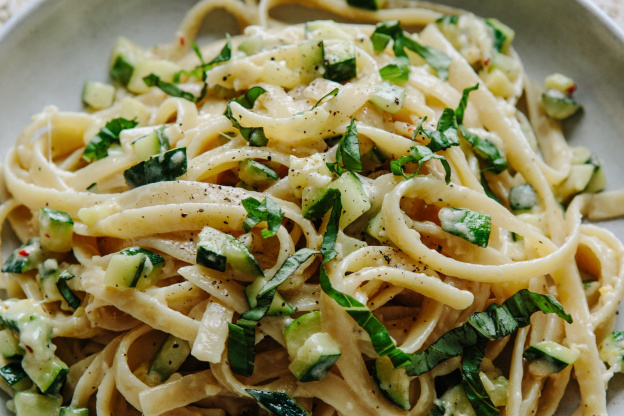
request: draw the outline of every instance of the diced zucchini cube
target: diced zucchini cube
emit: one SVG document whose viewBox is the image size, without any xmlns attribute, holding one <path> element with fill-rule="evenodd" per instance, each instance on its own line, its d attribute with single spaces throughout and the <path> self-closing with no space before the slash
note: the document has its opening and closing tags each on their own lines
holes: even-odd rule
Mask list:
<svg viewBox="0 0 624 416">
<path fill-rule="evenodd" d="M 95 81 L 86 81 L 83 87 L 82 101 L 91 108 L 97 110 L 107 108 L 111 106 L 114 100 L 115 92 L 115 88 L 111 85 Z"/>
<path fill-rule="evenodd" d="M 328 187 L 340 190 L 343 210 L 340 220 L 339 227 L 343 229 L 371 208 L 371 202 L 367 192 L 358 176 L 354 172 L 348 171 L 343 173 L 340 177 L 332 182 Z"/>
<path fill-rule="evenodd" d="M 152 286 L 157 282 L 159 274 L 164 264 L 164 258 L 155 253 L 140 247 L 131 247 L 120 252 L 112 257 L 106 270 L 104 278 L 105 285 L 113 287 L 135 287 L 141 291 Z"/>
<path fill-rule="evenodd" d="M 262 270 L 249 250 L 242 242 L 230 235 L 210 227 L 205 227 L 199 235 L 200 241 L 197 246 L 197 263 L 205 267 L 224 272 L 228 264 L 236 275 L 238 279 L 251 282 L 257 278 L 264 276 Z"/>
<path fill-rule="evenodd" d="M 449 233 L 457 236 L 473 244 L 483 247 L 487 247 L 491 228 L 491 219 L 488 215 L 476 212 L 467 209 L 446 207 L 440 210 L 438 216 L 440 220 L 442 229 Z"/>
<path fill-rule="evenodd" d="M 32 387 L 32 383 L 30 379 L 24 371 L 20 362 L 11 362 L 0 369 L 0 375 L 14 391 L 23 391 L 28 389 Z"/>
<path fill-rule="evenodd" d="M 496 50 L 503 53 L 507 53 L 514 39 L 515 35 L 514 30 L 497 19 L 493 18 L 489 18 L 485 20 L 487 25 L 491 27 L 494 32 L 494 46 Z"/>
<path fill-rule="evenodd" d="M 559 90 L 549 89 L 542 94 L 542 104 L 547 115 L 552 118 L 562 120 L 571 116 L 577 112 L 581 108 L 580 104 Z"/>
<path fill-rule="evenodd" d="M 9 329 L 4 329 L 0 331 L 0 354 L 5 358 L 10 358 L 22 356 L 24 354 L 24 350 L 19 346 L 19 340 Z"/>
<path fill-rule="evenodd" d="M 52 395 L 42 394 L 32 391 L 23 391 L 17 393 L 14 398 L 14 404 L 17 415 L 59 416 L 60 409 L 62 402 L 62 397 L 59 395 Z"/>
<path fill-rule="evenodd" d="M 399 86 L 386 81 L 384 81 L 376 85 L 374 92 L 369 100 L 372 103 L 380 109 L 389 113 L 394 114 L 402 108 L 405 97 L 405 89 Z"/>
<path fill-rule="evenodd" d="M 523 357 L 529 361 L 529 371 L 536 376 L 545 376 L 549 374 L 556 373 L 561 371 L 576 360 L 579 355 L 579 351 L 575 349 L 571 349 L 561 345 L 553 341 L 542 341 L 527 348 L 523 353 Z"/>
<path fill-rule="evenodd" d="M 57 357 L 53 356 L 46 360 L 40 360 L 36 359 L 34 354 L 26 354 L 22 362 L 22 366 L 25 372 L 43 393 L 54 394 L 58 393 L 64 382 L 68 371 L 67 365 Z"/>
<path fill-rule="evenodd" d="M 15 250 L 13 252 L 3 264 L 1 271 L 7 273 L 24 273 L 30 270 L 37 269 L 43 260 L 43 255 L 39 238 L 33 238 L 25 244 L 19 247 Z"/>
<path fill-rule="evenodd" d="M 68 252 L 72 250 L 74 222 L 70 215 L 64 212 L 43 207 L 40 211 L 39 221 L 40 225 L 40 237 L 41 245 L 44 249 L 55 252 Z"/>
<path fill-rule="evenodd" d="M 544 86 L 546 90 L 552 89 L 557 90 L 568 96 L 572 94 L 576 90 L 577 86 L 574 80 L 562 74 L 558 73 L 553 73 L 553 74 L 546 76 Z"/>
<path fill-rule="evenodd" d="M 400 408 L 408 410 L 411 409 L 409 398 L 409 394 L 410 380 L 404 368 L 395 369 L 389 357 L 385 356 L 376 359 L 373 373 L 374 379 L 384 396 L 391 402 Z"/>
<path fill-rule="evenodd" d="M 537 195 L 533 187 L 529 184 L 525 184 L 512 187 L 509 192 L 509 204 L 511 209 L 515 211 L 520 210 L 528 210 L 534 207 L 537 203 Z"/>
<path fill-rule="evenodd" d="M 143 53 L 140 49 L 126 38 L 122 37 L 119 37 L 114 46 L 111 55 L 111 61 L 109 75 L 111 79 L 123 85 L 127 85 L 133 73 L 136 62 Z"/>
<path fill-rule="evenodd" d="M 323 332 L 319 332 L 310 336 L 297 351 L 296 356 L 288 367 L 298 380 L 303 382 L 316 381 L 323 379 L 333 365 L 341 355 L 339 347 L 329 334 Z"/>
<path fill-rule="evenodd" d="M 279 178 L 276 172 L 269 167 L 259 162 L 257 162 L 252 159 L 245 159 L 239 163 L 239 179 L 245 183 L 257 189 L 263 187 L 270 185 L 278 180 Z"/>
<path fill-rule="evenodd" d="M 313 311 L 301 316 L 287 326 L 284 332 L 284 337 L 287 349 L 292 360 L 295 357 L 298 350 L 305 342 L 309 338 L 314 334 L 322 331 L 321 324 L 321 311 Z"/>
<path fill-rule="evenodd" d="M 252 55 L 257 53 L 261 51 L 264 47 L 264 37 L 260 34 L 256 33 L 248 37 L 239 44 L 238 49 L 243 52 L 247 55 Z"/>
<path fill-rule="evenodd" d="M 168 335 L 161 345 L 150 367 L 147 375 L 152 384 L 156 385 L 166 381 L 171 375 L 177 371 L 187 358 L 191 351 L 191 347 L 188 341 L 172 335 Z"/>
<path fill-rule="evenodd" d="M 134 141 L 132 145 L 136 157 L 139 162 L 148 160 L 152 156 L 162 153 L 170 149 L 170 146 L 168 138 L 164 132 L 164 127 L 156 129 L 149 134 Z"/>
<path fill-rule="evenodd" d="M 355 47 L 352 42 L 342 41 L 332 43 L 325 42 L 323 45 L 323 62 L 325 69 L 324 78 L 341 83 L 349 80 L 357 76 L 357 67 L 356 62 Z"/>
<path fill-rule="evenodd" d="M 293 315 L 296 311 L 293 307 L 280 293 L 276 291 L 268 310 L 266 314 L 268 316 L 288 316 Z"/>
</svg>

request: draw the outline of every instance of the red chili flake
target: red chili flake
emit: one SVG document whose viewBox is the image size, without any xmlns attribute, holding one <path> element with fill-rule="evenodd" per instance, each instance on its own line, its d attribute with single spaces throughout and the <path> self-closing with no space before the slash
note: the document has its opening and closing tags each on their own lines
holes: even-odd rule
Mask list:
<svg viewBox="0 0 624 416">
<path fill-rule="evenodd" d="M 566 89 L 566 91 L 567 95 L 571 96 L 577 89 L 577 85 L 575 84 L 572 85 Z"/>
<path fill-rule="evenodd" d="M 179 39 L 180 46 L 184 46 L 185 44 L 185 38 L 182 34 L 181 36 L 180 34 Z"/>
<path fill-rule="evenodd" d="M 26 257 L 30 255 L 30 252 L 25 249 L 23 249 L 18 252 L 18 254 L 21 256 Z"/>
<path fill-rule="evenodd" d="M 490 58 L 485 59 L 483 62 L 483 64 L 486 68 L 490 63 Z"/>
</svg>

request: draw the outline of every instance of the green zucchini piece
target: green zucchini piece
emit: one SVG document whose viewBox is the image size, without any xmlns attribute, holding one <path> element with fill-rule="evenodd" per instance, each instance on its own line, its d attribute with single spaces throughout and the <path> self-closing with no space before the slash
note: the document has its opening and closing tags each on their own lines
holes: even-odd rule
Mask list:
<svg viewBox="0 0 624 416">
<path fill-rule="evenodd" d="M 59 416 L 89 416 L 89 412 L 88 408 L 65 407 L 64 407 L 60 408 L 60 412 Z"/>
<path fill-rule="evenodd" d="M 149 160 L 151 156 L 157 155 L 170 150 L 170 144 L 168 138 L 164 132 L 164 127 L 156 129 L 149 134 L 134 141 L 132 145 L 137 160 L 141 162 Z"/>
<path fill-rule="evenodd" d="M 23 273 L 37 268 L 43 261 L 43 255 L 39 238 L 36 237 L 31 239 L 25 244 L 15 249 L 5 262 L 2 267 L 1 271 L 7 273 Z"/>
<path fill-rule="evenodd" d="M 386 0 L 347 0 L 347 3 L 351 6 L 369 10 L 377 10 L 381 8 L 386 4 Z"/>
<path fill-rule="evenodd" d="M 86 81 L 83 87 L 82 96 L 83 103 L 96 110 L 107 108 L 111 106 L 114 100 L 115 88 L 111 85 L 95 81 Z"/>
<path fill-rule="evenodd" d="M 549 89 L 542 94 L 542 104 L 547 115 L 552 118 L 560 120 L 566 119 L 576 113 L 581 108 L 580 104 L 559 90 Z"/>
<path fill-rule="evenodd" d="M 124 171 L 124 177 L 127 184 L 130 189 L 152 183 L 167 181 L 174 181 L 187 172 L 187 164 L 186 147 L 172 149 L 152 157 Z"/>
<path fill-rule="evenodd" d="M 314 311 L 301 316 L 291 323 L 284 331 L 284 336 L 287 348 L 291 361 L 289 368 L 299 381 L 318 381 L 325 377 L 327 373 L 340 356 L 341 354 L 339 347 L 329 335 L 321 330 L 321 315 L 320 311 Z"/>
<path fill-rule="evenodd" d="M 8 329 L 4 329 L 0 331 L 0 354 L 5 358 L 9 358 L 20 357 L 24 355 L 24 350 L 20 347 L 19 343 L 19 339 Z"/>
<path fill-rule="evenodd" d="M 241 181 L 257 189 L 258 188 L 270 185 L 279 179 L 277 173 L 269 167 L 259 162 L 257 162 L 252 159 L 245 159 L 239 163 L 239 177 Z"/>
<path fill-rule="evenodd" d="M 493 18 L 489 18 L 485 20 L 485 21 L 488 26 L 491 27 L 494 33 L 494 48 L 499 52 L 506 53 L 509 49 L 514 39 L 515 35 L 514 30 L 497 19 Z"/>
<path fill-rule="evenodd" d="M 255 334 L 256 320 L 242 319 L 237 320 L 237 324 L 228 323 L 228 337 L 227 344 L 228 356 L 230 367 L 235 374 L 239 374 L 245 376 L 250 376 L 253 374 L 255 357 Z"/>
<path fill-rule="evenodd" d="M 42 394 L 32 391 L 17 392 L 14 398 L 15 409 L 17 416 L 30 416 L 34 415 L 41 416 L 59 416 L 62 401 L 62 397 L 59 395 L 54 395 Z"/>
<path fill-rule="evenodd" d="M 525 184 L 512 187 L 509 192 L 509 203 L 510 207 L 513 211 L 528 210 L 534 207 L 537 203 L 537 195 L 533 187 L 529 184 Z"/>
<path fill-rule="evenodd" d="M 48 394 L 55 394 L 59 392 L 65 380 L 69 370 L 66 364 L 57 357 L 53 355 L 50 359 L 44 360 L 37 360 L 33 354 L 27 354 L 22 361 L 22 366 L 24 370 L 42 392 Z"/>
<path fill-rule="evenodd" d="M 310 336 L 316 333 L 322 332 L 321 325 L 321 311 L 313 311 L 301 316 L 288 325 L 284 331 L 284 337 L 288 351 L 294 354 L 299 350 Z"/>
<path fill-rule="evenodd" d="M 264 37 L 260 34 L 255 34 L 250 36 L 249 36 L 238 45 L 238 50 L 243 52 L 249 56 L 257 53 L 263 50 L 264 46 Z"/>
<path fill-rule="evenodd" d="M 161 345 L 148 371 L 147 375 L 150 381 L 155 385 L 165 382 L 171 375 L 177 371 L 187 358 L 191 351 L 191 346 L 188 341 L 172 335 L 168 335 Z"/>
<path fill-rule="evenodd" d="M 111 79 L 123 85 L 127 85 L 132 75 L 137 61 L 142 53 L 140 49 L 126 38 L 122 37 L 119 37 L 114 45 L 111 56 L 111 63 L 109 73 Z"/>
<path fill-rule="evenodd" d="M 329 334 L 321 331 L 310 336 L 297 351 L 289 367 L 291 371 L 299 381 L 306 382 L 322 380 L 341 355 L 339 347 Z"/>
<path fill-rule="evenodd" d="M 62 253 L 71 251 L 72 245 L 74 222 L 70 215 L 65 212 L 44 207 L 40 209 L 39 221 L 40 227 L 40 243 L 43 248 L 50 251 Z"/>
<path fill-rule="evenodd" d="M 404 88 L 386 81 L 380 82 L 382 83 L 377 84 L 373 93 L 369 100 L 372 103 L 380 109 L 389 113 L 394 114 L 402 108 L 405 97 L 405 90 Z"/>
<path fill-rule="evenodd" d="M 336 197 L 337 191 L 331 188 L 323 188 L 321 189 L 314 190 L 305 194 L 302 199 L 302 213 L 304 217 L 309 220 L 314 221 L 321 219 L 331 208 Z"/>
<path fill-rule="evenodd" d="M 539 376 L 545 376 L 549 374 L 557 373 L 561 371 L 569 365 L 573 364 L 579 355 L 579 351 L 568 348 L 553 341 L 542 341 L 527 348 L 523 353 L 523 357 L 529 361 L 529 371 L 533 374 Z"/>
<path fill-rule="evenodd" d="M 337 179 L 330 183 L 329 187 L 340 190 L 343 210 L 340 220 L 340 229 L 343 229 L 354 221 L 371 208 L 371 202 L 367 192 L 357 174 L 350 171 L 346 171 Z"/>
<path fill-rule="evenodd" d="M 292 399 L 284 393 L 249 389 L 245 390 L 264 407 L 277 416 L 310 416 L 310 414 L 300 406 Z"/>
<path fill-rule="evenodd" d="M 113 256 L 112 257 L 105 273 L 104 280 L 105 285 L 116 287 L 135 287 L 141 291 L 152 286 L 157 282 L 159 274 L 164 264 L 164 258 L 154 252 L 138 247 L 132 247 L 123 250 Z"/>
<path fill-rule="evenodd" d="M 374 365 L 373 372 L 373 377 L 375 381 L 385 397 L 392 403 L 402 409 L 409 410 L 411 407 L 409 399 L 409 394 L 410 380 L 404 368 L 395 369 L 390 359 L 386 356 L 377 358 Z"/>
<path fill-rule="evenodd" d="M 342 41 L 330 44 L 323 43 L 323 64 L 325 69 L 324 78 L 341 83 L 349 80 L 357 76 L 357 67 L 356 62 L 355 47 L 352 42 Z"/>
<path fill-rule="evenodd" d="M 16 391 L 21 391 L 26 390 L 32 386 L 32 382 L 23 369 L 21 363 L 17 362 L 12 362 L 0 368 L 0 376 Z"/>
<path fill-rule="evenodd" d="M 462 238 L 470 243 L 483 247 L 487 247 L 491 228 L 491 219 L 488 215 L 461 208 L 445 207 L 440 210 L 438 215 L 443 230 L 449 233 Z"/>
<path fill-rule="evenodd" d="M 280 293 L 276 291 L 268 310 L 265 316 L 289 316 L 294 314 L 297 312 L 294 308 Z"/>
<path fill-rule="evenodd" d="M 228 264 L 239 279 L 246 281 L 252 281 L 259 277 L 263 277 L 264 275 L 262 270 L 248 248 L 241 242 L 230 235 L 210 227 L 205 227 L 199 235 L 200 241 L 197 246 L 197 255 L 196 259 L 197 263 L 205 267 L 224 272 Z"/>
</svg>

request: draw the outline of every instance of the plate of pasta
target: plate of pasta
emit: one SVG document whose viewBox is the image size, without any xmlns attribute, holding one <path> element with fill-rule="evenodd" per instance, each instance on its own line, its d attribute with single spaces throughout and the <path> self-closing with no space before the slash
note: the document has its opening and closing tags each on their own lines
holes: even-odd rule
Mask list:
<svg viewBox="0 0 624 416">
<path fill-rule="evenodd" d="M 0 383 L 8 415 L 235 415 L 321 416 L 344 415 L 603 415 L 622 413 L 624 337 L 616 320 L 624 288 L 624 189 L 622 155 L 624 36 L 586 1 L 446 1 L 435 3 L 395 0 L 238 1 L 64 1 L 38 2 L 0 32 L 0 119 L 3 162 L 0 177 L 3 299 L 0 303 Z"/>
</svg>

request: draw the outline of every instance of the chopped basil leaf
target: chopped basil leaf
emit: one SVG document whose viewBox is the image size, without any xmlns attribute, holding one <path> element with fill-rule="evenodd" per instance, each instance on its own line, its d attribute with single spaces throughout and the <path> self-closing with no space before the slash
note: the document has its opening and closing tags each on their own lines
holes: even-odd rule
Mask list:
<svg viewBox="0 0 624 416">
<path fill-rule="evenodd" d="M 66 301 L 71 308 L 76 309 L 81 305 L 81 299 L 68 287 L 67 281 L 72 279 L 76 276 L 67 271 L 63 271 L 59 276 L 56 284 L 59 292 Z"/>
<path fill-rule="evenodd" d="M 409 68 L 409 64 L 404 62 L 405 61 L 401 59 L 396 61 L 398 62 L 391 63 L 383 67 L 379 71 L 380 75 L 383 80 L 391 82 L 398 83 L 406 82 L 409 78 L 410 69 Z"/>
<path fill-rule="evenodd" d="M 403 40 L 405 47 L 419 55 L 435 70 L 438 75 L 438 77 L 444 81 L 447 80 L 449 75 L 448 70 L 451 62 L 451 58 L 440 50 L 422 45 L 408 37 L 404 36 Z"/>
<path fill-rule="evenodd" d="M 476 85 L 464 89 L 459 103 L 457 108 L 455 112 L 457 124 L 460 125 L 463 123 L 464 114 L 466 109 L 469 97 L 470 92 L 478 90 L 479 84 L 477 83 Z"/>
<path fill-rule="evenodd" d="M 273 278 L 264 285 L 258 294 L 258 298 L 262 297 L 275 289 L 297 271 L 299 267 L 307 261 L 312 256 L 321 253 L 318 251 L 306 248 L 302 248 L 292 255 L 288 257 L 280 268 L 273 277 Z"/>
<path fill-rule="evenodd" d="M 178 87 L 173 83 L 162 81 L 158 75 L 153 73 L 143 78 L 143 82 L 150 87 L 156 86 L 157 87 L 167 94 L 171 96 L 185 99 L 194 103 L 199 102 L 198 97 L 189 92 L 183 90 Z"/>
<path fill-rule="evenodd" d="M 228 339 L 227 343 L 228 351 L 228 361 L 233 372 L 245 376 L 251 376 L 254 368 L 255 354 L 255 331 L 256 321 L 252 321 L 239 319 L 236 324 L 228 323 Z"/>
<path fill-rule="evenodd" d="M 317 107 L 321 105 L 324 100 L 330 97 L 333 97 L 337 95 L 340 89 L 336 88 L 335 89 L 331 91 L 327 94 L 318 100 L 318 102 L 310 109 L 313 110 L 317 108 Z"/>
<path fill-rule="evenodd" d="M 196 66 L 193 70 L 189 71 L 183 70 L 177 72 L 174 76 L 174 82 L 179 83 L 181 75 L 188 75 L 204 80 L 205 76 L 205 72 L 211 69 L 219 63 L 230 61 L 232 53 L 231 36 L 226 32 L 226 43 L 218 55 L 209 62 L 204 61 L 198 46 L 195 42 L 192 43 L 192 47 L 195 53 L 198 57 L 200 61 L 200 65 Z"/>
<path fill-rule="evenodd" d="M 406 179 L 410 179 L 419 173 L 423 164 L 432 159 L 440 160 L 446 172 L 445 178 L 446 184 L 450 183 L 451 171 L 448 161 L 443 156 L 434 154 L 427 146 L 417 145 L 410 148 L 410 156 L 403 156 L 396 160 L 390 161 L 390 168 L 392 173 L 397 176 L 402 176 Z M 415 173 L 408 175 L 404 172 L 403 166 L 408 163 L 417 163 L 418 167 Z"/>
<path fill-rule="evenodd" d="M 384 51 L 388 44 L 392 39 L 390 35 L 376 31 L 371 35 L 371 40 L 373 45 L 374 51 L 378 53 Z"/>
<path fill-rule="evenodd" d="M 362 165 L 358 134 L 354 119 L 352 117 L 350 125 L 347 128 L 345 133 L 338 143 L 338 147 L 336 153 L 336 162 L 332 163 L 327 163 L 328 168 L 333 172 L 340 175 L 346 170 L 358 172 L 361 172 L 363 168 Z"/>
<path fill-rule="evenodd" d="M 533 313 L 540 311 L 544 313 L 554 313 L 570 324 L 573 318 L 567 314 L 559 302 L 551 295 L 544 295 L 535 293 L 522 289 L 505 301 L 502 305 L 490 306 L 486 311 L 473 313 L 466 323 L 447 332 L 425 350 L 411 355 L 411 362 L 406 369 L 409 376 L 417 376 L 429 371 L 442 362 L 453 357 L 461 355 L 468 347 L 475 346 L 484 340 L 491 340 L 500 339 L 513 333 L 521 327 L 527 326 Z"/>
<path fill-rule="evenodd" d="M 250 145 L 258 147 L 264 146 L 269 142 L 265 135 L 262 127 L 242 127 L 233 115 L 230 106 L 231 102 L 235 102 L 247 109 L 252 109 L 258 97 L 266 92 L 264 88 L 257 86 L 250 88 L 243 96 L 228 101 L 224 115 L 231 121 L 233 126 L 238 129 L 245 140 L 249 141 Z"/>
<path fill-rule="evenodd" d="M 441 150 L 445 150 L 450 147 L 459 145 L 459 138 L 457 134 L 458 127 L 455 112 L 449 108 L 445 108 L 438 122 L 437 130 L 433 132 L 422 128 L 422 124 L 418 127 L 431 139 L 427 146 L 433 153 Z"/>
<path fill-rule="evenodd" d="M 357 323 L 357 324 L 369 334 L 373 347 L 380 356 L 388 356 L 391 360 L 395 368 L 403 366 L 409 363 L 410 359 L 408 354 L 397 348 L 394 342 L 386 329 L 367 307 L 352 297 L 337 290 L 332 286 L 324 264 L 335 258 L 336 254 L 334 249 L 339 228 L 339 222 L 342 210 L 342 204 L 339 195 L 335 199 L 332 209 L 324 238 L 321 247 L 321 251 L 323 258 L 323 263 L 320 268 L 320 282 L 322 290 L 331 298 L 339 304 Z"/>
<path fill-rule="evenodd" d="M 266 238 L 274 236 L 280 228 L 284 213 L 279 205 L 270 198 L 266 196 L 262 203 L 251 197 L 242 200 L 242 204 L 248 214 L 244 221 L 243 226 L 244 231 L 247 232 L 252 228 L 256 226 L 260 221 L 267 221 L 267 228 L 262 230 L 261 234 L 263 238 Z"/>
<path fill-rule="evenodd" d="M 488 182 L 484 172 L 481 172 L 481 180 L 480 182 L 483 187 L 484 191 L 487 196 L 495 201 L 500 204 L 501 204 L 500 200 L 498 198 L 491 189 Z"/>
<path fill-rule="evenodd" d="M 462 386 L 467 397 L 476 413 L 481 416 L 496 416 L 500 413 L 492 402 L 482 382 L 479 374 L 481 370 L 481 365 L 487 344 L 485 340 L 477 345 L 468 347 L 464 352 L 461 365 L 462 377 Z"/>
<path fill-rule="evenodd" d="M 488 215 L 465 209 L 446 207 L 439 210 L 439 217 L 441 224 L 443 230 L 449 233 L 462 238 L 470 243 L 483 247 L 487 247 L 491 228 L 491 219 Z"/>
<path fill-rule="evenodd" d="M 460 125 L 460 131 L 465 140 L 472 145 L 475 155 L 483 162 L 484 170 L 491 170 L 497 173 L 499 173 L 507 169 L 508 163 L 505 158 L 502 157 L 498 149 L 493 143 L 486 139 L 481 139 L 479 136 L 468 131 L 464 125 Z"/>
<path fill-rule="evenodd" d="M 95 160 L 99 160 L 108 156 L 108 149 L 113 145 L 120 144 L 120 135 L 121 131 L 134 128 L 138 125 L 138 122 L 134 120 L 128 120 L 124 118 L 115 118 L 106 123 L 106 124 L 98 133 L 87 145 L 83 153 L 82 158 L 89 163 Z"/>
<path fill-rule="evenodd" d="M 298 405 L 295 401 L 285 394 L 280 392 L 272 392 L 260 390 L 246 389 L 246 391 L 264 407 L 277 416 L 310 416 L 308 412 Z"/>
<path fill-rule="evenodd" d="M 480 84 L 477 84 L 472 87 L 464 89 L 458 106 L 455 112 L 456 122 L 462 135 L 467 142 L 470 143 L 476 156 L 481 160 L 486 170 L 491 170 L 497 173 L 504 171 L 508 167 L 508 163 L 500 154 L 499 150 L 493 143 L 486 139 L 482 139 L 477 135 L 471 132 L 462 124 L 470 92 L 477 90 Z"/>
<path fill-rule="evenodd" d="M 399 21 L 395 20 L 393 21 L 382 21 L 377 24 L 374 32 L 371 37 L 375 51 L 380 52 L 384 50 L 391 38 L 393 41 L 393 49 L 396 57 L 399 62 L 382 68 L 384 72 L 381 77 L 385 80 L 393 80 L 389 78 L 383 78 L 385 76 L 397 79 L 396 83 L 406 81 L 409 73 L 409 62 L 405 47 L 422 57 L 436 72 L 441 80 L 448 80 L 448 69 L 451 62 L 451 58 L 439 50 L 422 45 L 407 36 L 401 27 Z"/>
</svg>

